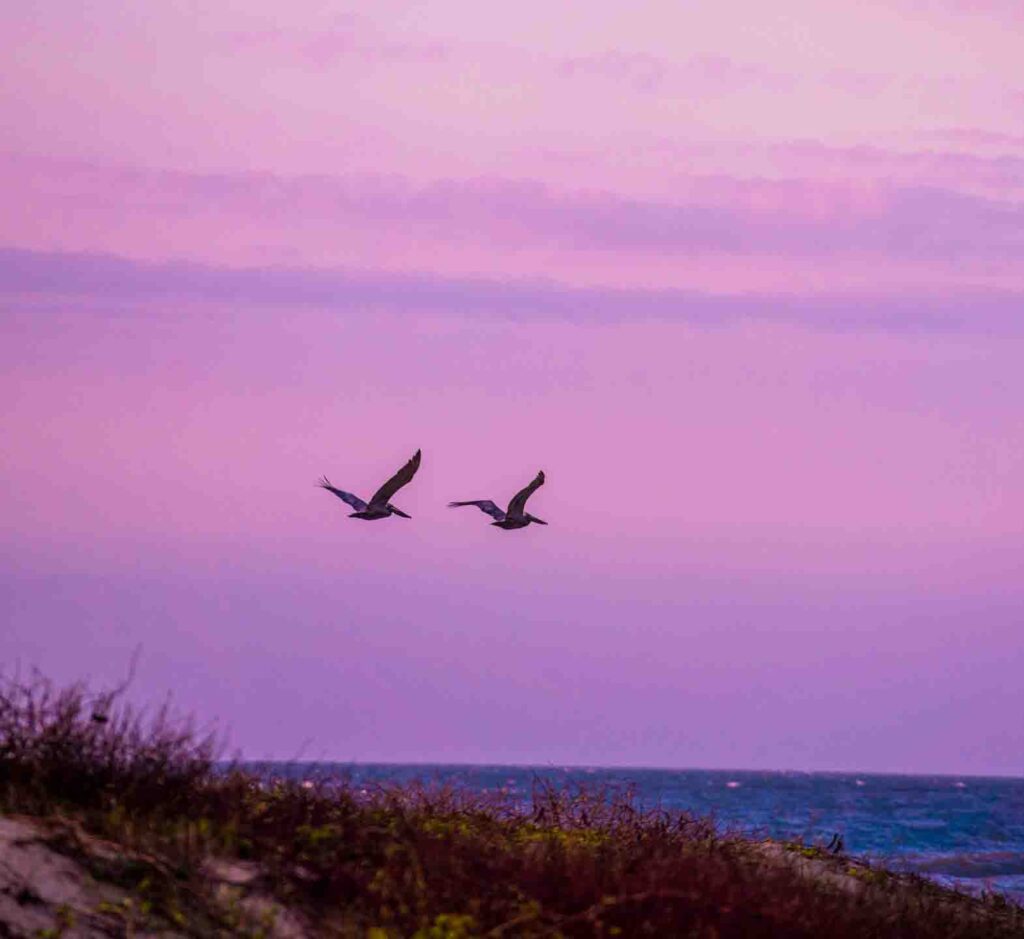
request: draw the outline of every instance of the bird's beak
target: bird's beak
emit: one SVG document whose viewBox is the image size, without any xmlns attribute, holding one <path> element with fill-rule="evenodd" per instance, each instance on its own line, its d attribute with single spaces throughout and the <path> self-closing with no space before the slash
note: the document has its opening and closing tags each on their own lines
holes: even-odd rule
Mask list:
<svg viewBox="0 0 1024 939">
<path fill-rule="evenodd" d="M 411 516 L 396 508 L 392 506 L 392 512 L 397 515 L 403 518 L 411 519 Z"/>
<path fill-rule="evenodd" d="M 538 523 L 543 525 L 547 525 L 548 523 L 536 517 L 532 516 L 531 515 L 531 520 L 536 523 Z"/>
</svg>

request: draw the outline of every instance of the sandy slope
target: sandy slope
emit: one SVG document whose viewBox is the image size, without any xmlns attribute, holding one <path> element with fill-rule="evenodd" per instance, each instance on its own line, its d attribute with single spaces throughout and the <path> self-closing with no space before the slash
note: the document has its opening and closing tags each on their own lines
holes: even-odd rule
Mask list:
<svg viewBox="0 0 1024 939">
<path fill-rule="evenodd" d="M 203 923 L 220 934 L 254 935 L 290 939 L 307 935 L 299 920 L 259 891 L 258 869 L 241 863 L 208 862 L 203 873 L 210 890 L 190 895 L 191 902 L 178 909 L 156 907 L 137 887 L 157 880 L 163 872 L 159 859 L 131 852 L 84 832 L 75 822 L 64 819 L 41 820 L 16 816 L 0 816 L 0 937 L 39 937 L 181 936 L 207 933 Z M 131 871 L 135 889 L 127 885 L 124 871 Z"/>
</svg>

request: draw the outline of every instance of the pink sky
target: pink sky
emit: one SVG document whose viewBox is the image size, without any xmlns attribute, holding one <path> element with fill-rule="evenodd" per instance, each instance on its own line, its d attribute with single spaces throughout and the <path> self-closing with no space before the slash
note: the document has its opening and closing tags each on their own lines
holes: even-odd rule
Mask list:
<svg viewBox="0 0 1024 939">
<path fill-rule="evenodd" d="M 315 2 L 140 5 L 113 0 L 100 6 L 57 2 L 0 12 L 0 180 L 0 455 L 1 661 L 35 665 L 60 678 L 114 679 L 140 644 L 139 701 L 174 693 L 183 706 L 220 721 L 247 756 L 354 759 L 1021 773 L 1024 402 L 1024 14 L 1010 0 L 698 2 L 569 5 L 380 2 L 364 9 Z M 312 485 L 321 473 L 365 496 L 419 446 L 424 467 L 398 503 L 415 518 L 363 525 Z M 551 526 L 506 533 L 444 505 L 451 498 L 507 498 L 542 467 L 550 480 L 530 505 Z"/>
</svg>

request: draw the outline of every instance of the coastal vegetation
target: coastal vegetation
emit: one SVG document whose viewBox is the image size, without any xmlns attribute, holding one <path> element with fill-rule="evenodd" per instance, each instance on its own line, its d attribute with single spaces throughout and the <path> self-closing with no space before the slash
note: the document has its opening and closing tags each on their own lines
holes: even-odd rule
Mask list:
<svg viewBox="0 0 1024 939">
<path fill-rule="evenodd" d="M 84 685 L 61 687 L 36 674 L 0 680 L 0 936 L 129 935 L 406 937 L 460 939 L 481 936 L 900 937 L 1024 937 L 1024 909 L 998 895 L 969 896 L 811 844 L 761 841 L 721 832 L 707 819 L 639 807 L 628 793 L 586 789 L 556 790 L 538 781 L 530 799 L 420 785 L 361 788 L 340 779 L 275 779 L 224 761 L 219 741 L 165 709 L 146 714 L 122 702 L 120 689 L 96 696 Z"/>
</svg>

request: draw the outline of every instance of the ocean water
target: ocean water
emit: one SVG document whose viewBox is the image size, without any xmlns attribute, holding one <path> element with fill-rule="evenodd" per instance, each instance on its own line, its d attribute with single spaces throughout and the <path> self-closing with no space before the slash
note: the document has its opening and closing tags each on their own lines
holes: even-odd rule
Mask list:
<svg viewBox="0 0 1024 939">
<path fill-rule="evenodd" d="M 358 786 L 418 780 L 430 784 L 451 783 L 480 792 L 502 791 L 525 802 L 538 778 L 558 787 L 580 785 L 631 789 L 640 806 L 686 811 L 713 818 L 720 830 L 824 844 L 838 832 L 849 854 L 880 861 L 892 869 L 917 872 L 944 883 L 972 890 L 996 890 L 1024 902 L 1024 779 L 831 773 L 637 769 L 614 768 L 317 763 L 269 764 L 250 764 L 256 770 L 303 779 L 345 779 Z"/>
</svg>

